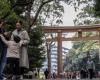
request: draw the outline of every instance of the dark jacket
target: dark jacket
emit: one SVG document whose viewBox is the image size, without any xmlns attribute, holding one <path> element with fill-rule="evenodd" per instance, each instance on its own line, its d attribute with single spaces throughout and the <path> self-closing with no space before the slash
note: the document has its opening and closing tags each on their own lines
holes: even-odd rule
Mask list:
<svg viewBox="0 0 100 80">
<path fill-rule="evenodd" d="M 5 29 L 1 28 L 0 29 L 0 34 L 3 34 L 5 31 Z"/>
</svg>

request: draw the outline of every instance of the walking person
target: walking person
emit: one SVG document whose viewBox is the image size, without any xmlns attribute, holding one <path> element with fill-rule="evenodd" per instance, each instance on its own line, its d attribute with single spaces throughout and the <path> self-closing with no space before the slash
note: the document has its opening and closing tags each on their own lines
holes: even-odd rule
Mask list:
<svg viewBox="0 0 100 80">
<path fill-rule="evenodd" d="M 56 80 L 56 73 L 54 71 L 52 75 L 54 80 L 55 78 Z"/>
<path fill-rule="evenodd" d="M 3 74 L 5 66 L 6 62 L 6 59 L 7 47 L 1 39 L 0 40 L 0 80 L 3 80 L 4 75 L 3 77 L 4 73 Z M 3 34 L 4 37 L 5 35 L 4 22 L 3 20 L 2 20 L 0 20 L 0 34 Z"/>
<path fill-rule="evenodd" d="M 8 76 L 8 80 L 20 80 L 16 78 L 20 77 L 18 76 L 20 73 L 19 63 L 20 55 L 20 49 L 21 45 L 22 45 L 20 40 L 22 40 L 17 36 L 12 37 L 15 39 L 7 41 L 3 36 L 3 35 L 0 34 L 0 37 L 5 44 L 6 46 L 7 44 L 7 56 L 6 54 L 7 59 L 6 72 L 6 73 L 9 77 Z"/>
<path fill-rule="evenodd" d="M 28 35 L 27 31 L 23 29 L 23 22 L 21 21 L 17 21 L 16 24 L 16 28 L 12 33 L 12 40 L 15 35 L 16 35 L 20 37 L 22 42 L 22 44 L 20 52 L 20 61 L 21 73 L 22 75 L 26 72 L 24 71 L 29 68 L 29 63 L 27 51 L 28 44 L 30 41 L 29 35 Z"/>
<path fill-rule="evenodd" d="M 44 72 L 45 78 L 46 79 L 48 79 L 49 72 L 47 68 Z"/>
<path fill-rule="evenodd" d="M 92 79 L 94 76 L 95 65 L 93 61 L 89 58 L 88 57 L 87 65 L 87 69 L 89 74 L 89 78 Z"/>
</svg>

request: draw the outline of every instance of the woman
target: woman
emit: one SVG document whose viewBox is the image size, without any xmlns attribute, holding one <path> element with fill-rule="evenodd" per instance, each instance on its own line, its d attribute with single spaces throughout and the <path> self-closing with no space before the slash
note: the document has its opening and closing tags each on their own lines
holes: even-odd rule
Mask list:
<svg viewBox="0 0 100 80">
<path fill-rule="evenodd" d="M 29 67 L 29 63 L 27 51 L 28 44 L 30 41 L 29 35 L 28 35 L 27 31 L 22 28 L 23 23 L 21 22 L 23 21 L 17 21 L 16 24 L 16 28 L 12 33 L 12 38 L 13 40 L 13 36 L 19 36 L 21 38 L 22 44 L 21 42 L 22 46 L 21 48 L 20 52 L 21 50 L 20 55 L 20 64 L 21 70 L 21 74 L 24 74 L 25 73 L 25 69 L 28 69 Z"/>
</svg>

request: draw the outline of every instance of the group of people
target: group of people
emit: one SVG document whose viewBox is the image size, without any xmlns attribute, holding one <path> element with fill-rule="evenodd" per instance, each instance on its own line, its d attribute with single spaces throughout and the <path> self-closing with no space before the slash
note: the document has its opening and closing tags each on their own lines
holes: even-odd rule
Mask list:
<svg viewBox="0 0 100 80">
<path fill-rule="evenodd" d="M 16 25 L 16 27 L 14 31 L 13 32 L 7 31 L 6 32 L 5 26 L 5 22 L 4 20 L 0 20 L 0 80 L 3 80 L 5 75 L 7 75 L 7 77 L 8 79 L 6 80 L 19 80 L 21 74 L 22 76 L 25 72 L 25 70 L 29 68 L 29 64 L 27 50 L 28 44 L 30 41 L 29 35 L 28 35 L 27 31 L 23 29 L 23 22 L 19 20 L 17 21 L 15 25 Z"/>
<path fill-rule="evenodd" d="M 89 58 L 88 59 L 86 69 L 82 68 L 80 72 L 81 76 L 81 78 L 88 78 L 89 77 L 91 79 L 95 77 L 95 65 L 93 61 Z"/>
<path fill-rule="evenodd" d="M 95 65 L 93 61 L 92 62 L 91 58 L 88 58 L 86 65 L 86 69 L 85 67 L 81 67 L 81 70 L 79 71 L 67 72 L 63 75 L 67 78 L 70 79 L 88 79 L 86 78 L 92 79 L 96 77 L 95 69 Z"/>
</svg>

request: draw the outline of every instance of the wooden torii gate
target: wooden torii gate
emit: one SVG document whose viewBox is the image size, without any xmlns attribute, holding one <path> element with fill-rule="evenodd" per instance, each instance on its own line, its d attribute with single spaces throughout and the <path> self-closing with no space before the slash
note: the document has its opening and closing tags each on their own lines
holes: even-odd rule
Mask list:
<svg viewBox="0 0 100 80">
<path fill-rule="evenodd" d="M 57 41 L 58 46 L 57 49 L 57 76 L 60 77 L 60 73 L 64 72 L 63 71 L 62 56 L 62 41 L 79 41 L 84 40 L 82 41 L 87 40 L 98 40 L 99 42 L 99 48 L 100 46 L 100 25 L 96 25 L 92 26 L 58 26 L 60 27 L 52 26 L 53 27 L 47 26 L 43 26 L 43 29 L 44 33 L 57 33 L 57 37 L 53 38 L 54 39 L 49 38 L 45 41 L 51 42 L 49 41 Z M 78 37 L 67 38 L 63 37 L 62 38 L 62 33 L 66 33 L 67 32 L 77 32 L 78 33 Z M 98 34 L 94 36 L 89 36 L 91 37 L 87 36 L 89 37 L 86 36 L 83 36 L 82 33 L 85 32 L 97 32 Z M 51 65 L 50 58 L 51 60 L 50 56 L 50 52 L 48 55 L 48 68 L 50 72 L 51 70 Z M 99 61 L 100 59 L 100 47 L 99 49 Z"/>
</svg>

